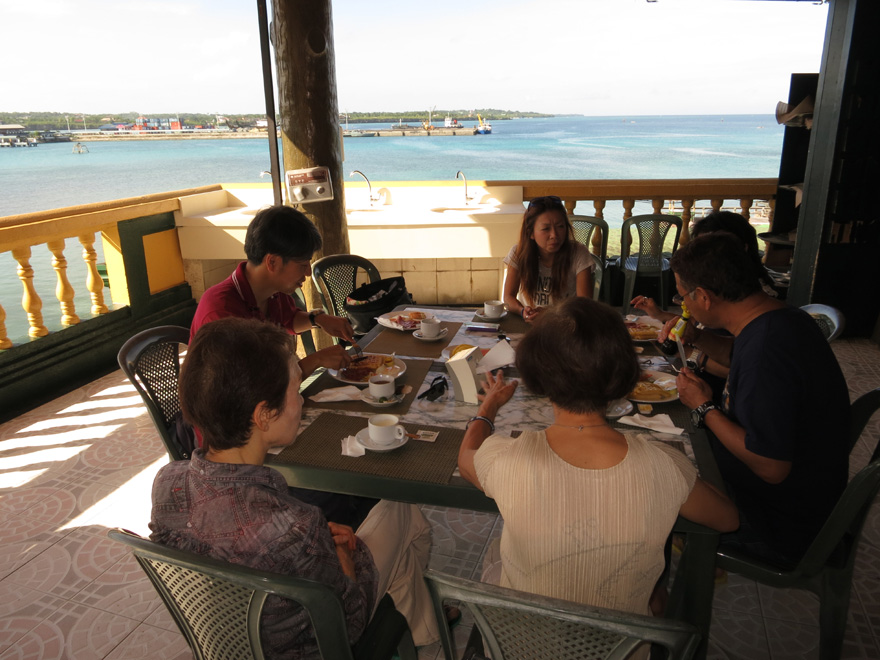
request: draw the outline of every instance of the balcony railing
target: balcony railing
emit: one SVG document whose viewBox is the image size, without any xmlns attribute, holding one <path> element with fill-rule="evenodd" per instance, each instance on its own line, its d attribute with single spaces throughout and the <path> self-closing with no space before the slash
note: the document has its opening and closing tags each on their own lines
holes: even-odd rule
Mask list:
<svg viewBox="0 0 880 660">
<path fill-rule="evenodd" d="M 28 333 L 33 339 L 50 334 L 43 320 L 43 301 L 34 287 L 34 270 L 31 264 L 31 251 L 34 246 L 45 244 L 52 255 L 52 266 L 56 283 L 55 294 L 64 326 L 77 325 L 79 318 L 74 302 L 75 285 L 68 276 L 68 251 L 71 244 L 82 249 L 82 258 L 86 266 L 85 288 L 90 294 L 91 314 L 106 314 L 108 310 L 102 280 L 97 268 L 95 244 L 100 231 L 112 247 L 112 232 L 120 221 L 149 217 L 178 210 L 180 197 L 221 189 L 220 185 L 0 218 L 0 252 L 10 252 L 17 265 L 16 275 L 22 286 L 22 306 L 27 316 Z M 776 189 L 776 179 L 697 179 L 693 180 L 548 180 L 486 181 L 486 186 L 516 186 L 522 188 L 522 201 L 545 195 L 555 195 L 561 198 L 570 213 L 574 211 L 577 204 L 590 203 L 595 216 L 603 218 L 610 204 L 622 207 L 621 221 L 631 217 L 638 204 L 648 203 L 653 212 L 679 214 L 683 220 L 682 243 L 689 239 L 688 227 L 698 208 L 734 208 L 748 218 L 758 202 L 771 221 Z M 5 324 L 6 314 L 3 305 L 10 302 L 0 300 L 0 350 L 12 347 Z M 381 259 L 383 254 L 365 255 L 372 259 Z M 12 274 L 0 274 L 6 280 Z M 123 293 L 121 302 L 129 302 Z"/>
</svg>

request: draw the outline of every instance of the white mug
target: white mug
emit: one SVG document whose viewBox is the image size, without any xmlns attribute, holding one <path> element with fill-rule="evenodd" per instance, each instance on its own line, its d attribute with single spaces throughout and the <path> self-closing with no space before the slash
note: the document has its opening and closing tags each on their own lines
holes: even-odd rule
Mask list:
<svg viewBox="0 0 880 660">
<path fill-rule="evenodd" d="M 388 414 L 381 414 L 370 417 L 368 421 L 368 426 L 370 439 L 377 445 L 384 446 L 388 446 L 403 439 L 405 435 L 405 430 L 402 426 L 398 425 L 399 418 L 397 416 Z"/>
<path fill-rule="evenodd" d="M 393 378 L 389 376 L 376 375 L 369 379 L 368 390 L 373 399 L 378 400 L 382 398 L 389 399 L 393 397 L 395 393 L 395 383 Z"/>
<path fill-rule="evenodd" d="M 493 300 L 484 302 L 484 316 L 488 318 L 497 318 L 501 316 L 504 311 L 504 302 L 500 300 Z"/>
<path fill-rule="evenodd" d="M 433 338 L 439 336 L 441 329 L 441 322 L 435 318 L 428 318 L 421 321 L 420 329 L 423 337 L 428 338 Z"/>
</svg>

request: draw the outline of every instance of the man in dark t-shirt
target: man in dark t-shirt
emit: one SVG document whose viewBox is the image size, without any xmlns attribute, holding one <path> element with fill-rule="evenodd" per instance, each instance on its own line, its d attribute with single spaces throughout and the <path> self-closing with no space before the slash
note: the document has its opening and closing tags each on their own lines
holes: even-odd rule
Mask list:
<svg viewBox="0 0 880 660">
<path fill-rule="evenodd" d="M 775 564 L 790 565 L 798 561 L 823 525 L 847 483 L 848 461 L 849 401 L 847 386 L 835 357 L 814 320 L 804 312 L 766 295 L 761 289 L 757 264 L 743 251 L 741 243 L 726 231 L 696 238 L 678 251 L 671 261 L 679 295 L 685 299 L 693 318 L 708 327 L 726 329 L 733 339 L 690 328 L 684 339 L 731 369 L 720 405 L 713 402 L 709 386 L 692 372 L 684 371 L 678 378 L 679 398 L 691 409 L 695 424 L 708 428 L 722 476 L 741 513 L 741 530 L 722 538 L 722 543 L 738 546 Z"/>
</svg>

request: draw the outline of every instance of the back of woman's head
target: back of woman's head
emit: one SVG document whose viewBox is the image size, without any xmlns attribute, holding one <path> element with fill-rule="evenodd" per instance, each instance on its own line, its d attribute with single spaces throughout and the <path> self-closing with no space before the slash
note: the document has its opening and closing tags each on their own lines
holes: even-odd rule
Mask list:
<svg viewBox="0 0 880 660">
<path fill-rule="evenodd" d="M 251 434 L 253 422 L 252 415 L 258 403 L 265 401 L 269 410 L 280 412 L 284 409 L 290 377 L 290 363 L 295 354 L 295 339 L 278 326 L 253 319 L 225 318 L 203 325 L 190 344 L 181 370 L 178 389 L 183 417 L 201 432 L 206 448 L 216 450 L 244 446 Z"/>
<path fill-rule="evenodd" d="M 516 365 L 527 388 L 536 395 L 548 397 L 552 403 L 568 411 L 580 413 L 603 411 L 609 402 L 626 396 L 634 387 L 638 379 L 639 367 L 631 338 L 619 314 L 608 305 L 580 297 L 573 297 L 547 309 L 517 347 Z"/>
</svg>

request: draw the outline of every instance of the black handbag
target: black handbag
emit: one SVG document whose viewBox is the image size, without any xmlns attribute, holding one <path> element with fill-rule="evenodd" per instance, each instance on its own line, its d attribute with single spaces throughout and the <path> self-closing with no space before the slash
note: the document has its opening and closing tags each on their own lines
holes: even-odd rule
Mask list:
<svg viewBox="0 0 880 660">
<path fill-rule="evenodd" d="M 413 303 L 412 297 L 407 290 L 404 276 L 398 276 L 364 284 L 348 295 L 344 304 L 344 309 L 351 323 L 356 335 L 364 335 L 377 324 L 376 317 L 392 311 L 398 306 Z"/>
</svg>

